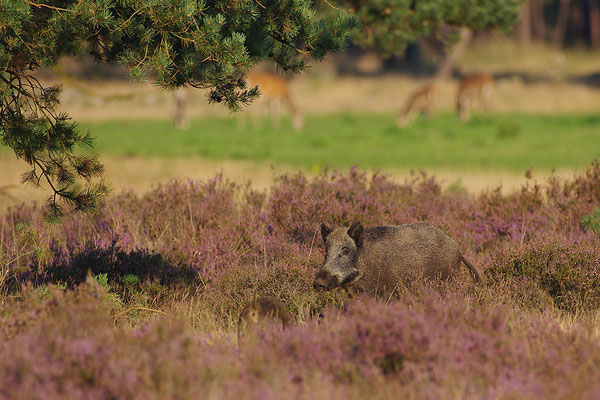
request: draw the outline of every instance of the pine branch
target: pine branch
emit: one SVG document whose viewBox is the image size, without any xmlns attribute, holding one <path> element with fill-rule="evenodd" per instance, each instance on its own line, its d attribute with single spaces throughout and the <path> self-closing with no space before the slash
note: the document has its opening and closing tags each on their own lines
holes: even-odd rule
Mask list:
<svg viewBox="0 0 600 400">
<path fill-rule="evenodd" d="M 36 3 L 29 1 L 28 4 L 37 8 L 45 8 L 54 10 L 58 11 L 73 12 L 73 10 L 70 10 L 62 8 L 56 7 L 41 3 Z"/>
<path fill-rule="evenodd" d="M 342 49 L 347 35 L 357 23 L 353 17 L 345 16 L 346 24 L 318 17 L 306 0 L 241 1 L 215 0 L 210 2 L 182 0 L 149 1 L 145 0 L 112 1 L 108 0 L 28 0 L 3 2 L 0 8 L 0 143 L 11 148 L 16 155 L 31 166 L 31 170 L 23 175 L 23 180 L 37 186 L 47 184 L 53 194 L 48 198 L 47 207 L 49 219 L 56 219 L 68 212 L 93 210 L 107 191 L 106 184 L 93 182 L 104 171 L 95 156 L 78 156 L 77 147 L 90 145 L 90 134 L 81 134 L 67 116 L 56 111 L 60 87 L 44 87 L 34 75 L 38 67 L 52 68 L 61 56 L 75 56 L 91 52 L 99 62 L 119 63 L 128 66 L 132 79 L 149 79 L 166 89 L 187 85 L 209 89 L 209 101 L 223 103 L 234 111 L 258 97 L 257 89 L 247 89 L 241 76 L 263 59 L 272 59 L 280 68 L 298 72 L 306 68 L 307 61 Z"/>
</svg>

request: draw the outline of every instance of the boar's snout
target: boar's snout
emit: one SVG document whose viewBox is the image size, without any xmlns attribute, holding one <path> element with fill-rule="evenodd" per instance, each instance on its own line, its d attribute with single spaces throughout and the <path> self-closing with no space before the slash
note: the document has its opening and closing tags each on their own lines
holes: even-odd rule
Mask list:
<svg viewBox="0 0 600 400">
<path fill-rule="evenodd" d="M 339 282 L 337 278 L 331 275 L 325 271 L 323 270 L 318 272 L 313 284 L 314 289 L 318 291 L 323 291 L 330 290 L 338 286 L 339 286 Z"/>
<path fill-rule="evenodd" d="M 313 283 L 313 286 L 315 290 L 320 291 L 325 291 L 327 287 L 327 283 L 322 279 L 318 278 L 316 278 Z"/>
</svg>

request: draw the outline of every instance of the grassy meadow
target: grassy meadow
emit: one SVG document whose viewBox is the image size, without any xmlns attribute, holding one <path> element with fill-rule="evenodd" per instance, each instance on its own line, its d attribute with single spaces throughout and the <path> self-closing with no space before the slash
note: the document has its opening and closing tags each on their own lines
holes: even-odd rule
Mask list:
<svg viewBox="0 0 600 400">
<path fill-rule="evenodd" d="M 93 130 L 96 137 L 96 149 L 101 155 L 155 157 L 199 157 L 214 159 L 246 160 L 288 165 L 311 169 L 328 166 L 344 168 L 356 164 L 362 167 L 393 168 L 441 168 L 467 170 L 475 168 L 523 172 L 529 168 L 550 169 L 583 167 L 600 156 L 600 114 L 541 115 L 519 114 L 495 114 L 488 116 L 476 116 L 466 124 L 460 123 L 454 114 L 443 113 L 428 121 L 418 118 L 412 126 L 402 129 L 396 127 L 393 115 L 336 113 L 331 115 L 312 115 L 307 118 L 305 129 L 300 132 L 293 132 L 289 119 L 283 118 L 279 129 L 274 129 L 266 118 L 259 129 L 248 120 L 246 130 L 238 129 L 237 118 L 211 117 L 192 120 L 190 129 L 176 131 L 169 120 L 142 120 L 106 121 L 82 123 L 81 128 Z"/>
</svg>

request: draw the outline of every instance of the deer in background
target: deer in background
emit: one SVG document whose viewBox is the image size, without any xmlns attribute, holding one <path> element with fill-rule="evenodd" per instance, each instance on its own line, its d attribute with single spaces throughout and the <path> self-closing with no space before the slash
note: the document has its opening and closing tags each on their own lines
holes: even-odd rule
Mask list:
<svg viewBox="0 0 600 400">
<path fill-rule="evenodd" d="M 248 73 L 246 79 L 249 87 L 258 86 L 259 90 L 264 98 L 269 101 L 270 109 L 271 122 L 274 127 L 278 128 L 280 124 L 280 118 L 279 111 L 280 103 L 284 103 L 289 109 L 291 113 L 293 128 L 297 131 L 303 130 L 304 120 L 304 115 L 291 97 L 287 82 L 281 77 L 272 73 L 253 71 Z"/>
<path fill-rule="evenodd" d="M 173 122 L 174 126 L 178 129 L 185 129 L 189 128 L 190 123 L 188 109 L 188 105 L 189 101 L 188 94 L 185 87 L 180 87 L 174 92 L 173 97 Z"/>
<path fill-rule="evenodd" d="M 418 114 L 423 113 L 427 119 L 433 118 L 438 95 L 438 89 L 435 83 L 431 82 L 421 86 L 411 93 L 398 113 L 396 119 L 397 126 L 401 128 L 405 127 L 412 123 Z"/>
<path fill-rule="evenodd" d="M 461 121 L 466 123 L 470 118 L 470 112 L 474 103 L 479 103 L 480 108 L 486 112 L 489 108 L 491 99 L 494 80 L 489 74 L 482 73 L 470 76 L 460 80 L 457 93 L 456 102 L 457 112 Z"/>
</svg>

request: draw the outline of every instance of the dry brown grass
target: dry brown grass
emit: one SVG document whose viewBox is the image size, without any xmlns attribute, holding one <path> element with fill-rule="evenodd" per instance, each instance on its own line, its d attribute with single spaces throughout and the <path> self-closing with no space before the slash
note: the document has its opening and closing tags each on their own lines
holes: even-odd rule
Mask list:
<svg viewBox="0 0 600 400">
<path fill-rule="evenodd" d="M 519 78 L 504 79 L 497 82 L 492 104 L 492 112 L 548 113 L 593 112 L 600 110 L 600 89 L 566 81 L 569 77 L 596 72 L 600 56 L 585 50 L 562 51 L 540 45 L 521 47 L 502 38 L 491 37 L 484 41 L 476 41 L 467 51 L 458 64 L 459 69 L 467 73 L 510 73 L 523 74 L 541 79 L 539 83 L 526 84 Z M 425 80 L 405 76 L 337 77 L 332 62 L 315 63 L 311 71 L 290 80 L 292 95 L 302 110 L 309 114 L 317 114 L 337 112 L 361 112 L 396 113 L 407 95 Z M 62 83 L 64 89 L 63 106 L 76 120 L 94 120 L 110 118 L 168 118 L 172 115 L 173 103 L 172 93 L 147 83 L 130 83 L 123 81 L 76 81 L 72 79 L 65 81 L 57 77 L 52 83 Z M 224 106 L 207 104 L 205 90 L 190 90 L 190 114 L 194 117 L 230 114 Z M 457 83 L 453 79 L 440 83 L 439 110 L 453 110 Z M 259 100 L 254 107 L 266 110 Z"/>
<path fill-rule="evenodd" d="M 461 59 L 459 64 L 462 71 L 470 72 L 483 71 L 493 73 L 510 71 L 531 74 L 552 79 L 559 79 L 568 75 L 576 75 L 597 73 L 600 60 L 600 53 L 583 48 L 558 49 L 542 43 L 532 43 L 528 45 L 522 45 L 512 41 L 501 35 L 479 37 L 469 47 Z"/>
<path fill-rule="evenodd" d="M 297 171 L 297 167 L 281 165 L 275 166 L 265 163 L 226 160 L 218 161 L 195 158 L 177 158 L 173 159 L 129 157 L 100 157 L 106 169 L 105 177 L 115 192 L 131 190 L 139 194 L 145 193 L 157 184 L 166 182 L 171 179 L 207 179 L 213 177 L 220 172 L 232 181 L 242 184 L 250 181 L 253 187 L 260 189 L 269 189 L 277 175 Z M 441 170 L 427 170 L 427 173 L 434 175 L 445 187 L 461 188 L 473 194 L 502 185 L 503 192 L 510 192 L 520 187 L 526 180 L 525 175 L 504 171 L 457 171 Z M 0 209 L 23 202 L 34 201 L 43 201 L 50 192 L 20 184 L 20 175 L 27 170 L 26 164 L 12 156 L 0 155 Z M 411 171 L 404 169 L 386 169 L 382 171 L 391 175 L 395 181 L 401 182 L 410 177 Z M 533 171 L 533 179 L 542 182 L 549 176 L 550 172 Z M 569 177 L 573 171 L 565 170 L 557 174 Z"/>
<path fill-rule="evenodd" d="M 301 109 L 308 114 L 323 114 L 339 112 L 380 113 L 396 113 L 405 100 L 406 96 L 426 80 L 397 76 L 371 77 L 348 77 L 336 78 L 315 74 L 296 78 L 290 82 L 292 94 Z M 149 85 L 120 82 L 99 82 L 87 85 L 94 88 L 85 94 L 65 84 L 62 108 L 77 120 L 169 118 L 172 114 L 173 106 L 172 93 Z M 571 113 L 594 112 L 600 109 L 600 90 L 587 86 L 558 80 L 532 84 L 526 84 L 517 77 L 496 82 L 490 111 L 502 113 Z M 230 114 L 223 105 L 208 105 L 204 90 L 190 90 L 190 115 L 195 118 L 210 115 L 226 116 Z M 438 110 L 445 111 L 454 109 L 457 84 L 455 80 L 447 80 L 440 83 Z M 267 108 L 259 101 L 254 106 L 266 112 Z"/>
</svg>

